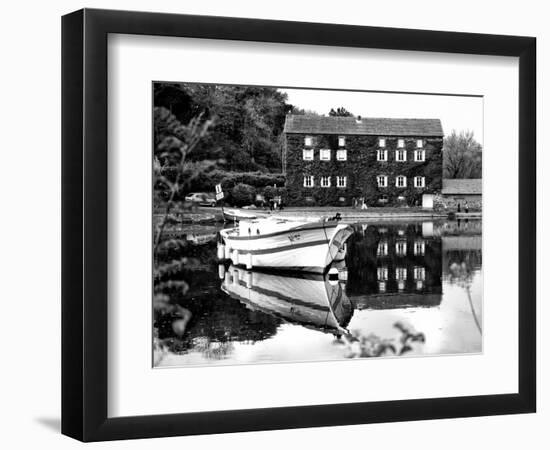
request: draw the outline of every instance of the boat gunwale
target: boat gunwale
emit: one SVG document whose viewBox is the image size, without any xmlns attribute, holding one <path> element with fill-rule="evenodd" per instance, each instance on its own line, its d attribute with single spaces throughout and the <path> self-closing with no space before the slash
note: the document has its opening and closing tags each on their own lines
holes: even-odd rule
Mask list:
<svg viewBox="0 0 550 450">
<path fill-rule="evenodd" d="M 316 222 L 312 223 L 308 223 L 304 224 L 291 228 L 271 233 L 265 234 L 245 236 L 231 236 L 227 230 L 221 230 L 220 233 L 225 239 L 232 240 L 255 240 L 272 237 L 293 232 L 314 230 L 321 229 L 333 228 L 338 226 L 340 224 L 338 222 L 330 223 L 320 223 L 322 224 Z M 230 230 L 235 230 L 238 228 L 234 228 Z"/>
</svg>

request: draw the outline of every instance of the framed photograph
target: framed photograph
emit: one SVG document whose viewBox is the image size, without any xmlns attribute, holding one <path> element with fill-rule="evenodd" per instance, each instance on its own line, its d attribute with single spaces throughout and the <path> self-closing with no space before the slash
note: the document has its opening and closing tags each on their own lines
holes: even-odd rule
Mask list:
<svg viewBox="0 0 550 450">
<path fill-rule="evenodd" d="M 341 25 L 83 9 L 62 18 L 62 287 L 62 433 L 83 441 L 93 441 L 535 412 L 536 396 L 536 104 L 536 43 L 535 38 Z"/>
</svg>

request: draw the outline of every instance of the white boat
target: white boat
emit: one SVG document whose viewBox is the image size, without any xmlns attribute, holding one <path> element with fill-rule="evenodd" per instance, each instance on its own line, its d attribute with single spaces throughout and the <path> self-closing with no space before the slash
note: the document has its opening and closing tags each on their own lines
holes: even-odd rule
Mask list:
<svg viewBox="0 0 550 450">
<path fill-rule="evenodd" d="M 345 285 L 326 274 L 283 274 L 279 272 L 266 272 L 250 271 L 241 267 L 231 266 L 224 272 L 221 289 L 232 297 L 238 299 L 250 309 L 260 311 L 306 327 L 338 335 L 347 334 L 347 326 L 353 314 L 354 310 L 352 303 L 345 293 Z"/>
<path fill-rule="evenodd" d="M 276 217 L 249 221 L 241 220 L 236 228 L 225 229 L 220 232 L 221 241 L 218 248 L 218 258 L 223 259 L 230 259 L 234 265 L 244 265 L 247 269 L 258 268 L 265 268 L 322 273 L 334 261 L 345 259 L 346 247 L 345 242 L 353 232 L 352 226 L 342 224 L 334 220 L 320 220 L 312 222 L 302 221 L 294 221 Z"/>
<path fill-rule="evenodd" d="M 244 210 L 238 209 L 229 209 L 225 208 L 223 212 L 224 220 L 228 222 L 238 222 L 242 220 L 254 220 L 259 218 L 264 214 L 258 214 Z"/>
</svg>

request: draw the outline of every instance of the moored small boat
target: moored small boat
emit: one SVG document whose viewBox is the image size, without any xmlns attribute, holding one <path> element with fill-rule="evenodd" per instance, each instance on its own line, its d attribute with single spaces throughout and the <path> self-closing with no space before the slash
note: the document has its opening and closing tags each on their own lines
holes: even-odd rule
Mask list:
<svg viewBox="0 0 550 450">
<path fill-rule="evenodd" d="M 348 225 L 341 224 L 336 220 L 329 220 L 325 219 L 313 222 L 293 221 L 275 217 L 271 218 L 246 221 L 241 220 L 237 227 L 222 230 L 220 234 L 221 240 L 219 244 L 218 255 L 230 260 L 235 265 L 243 265 L 250 269 L 254 267 L 275 269 L 292 270 L 322 273 L 334 261 L 342 260 L 345 256 L 345 241 L 353 234 L 353 229 Z"/>
<path fill-rule="evenodd" d="M 225 208 L 223 212 L 223 217 L 226 222 L 238 222 L 242 220 L 254 220 L 262 216 L 251 212 L 235 209 L 229 209 Z"/>
</svg>

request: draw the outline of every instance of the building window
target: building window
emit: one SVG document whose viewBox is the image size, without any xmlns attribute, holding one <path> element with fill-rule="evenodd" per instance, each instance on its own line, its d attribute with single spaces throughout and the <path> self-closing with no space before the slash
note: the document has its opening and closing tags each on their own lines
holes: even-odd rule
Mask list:
<svg viewBox="0 0 550 450">
<path fill-rule="evenodd" d="M 312 149 L 303 149 L 303 160 L 313 160 L 314 158 L 314 150 Z"/>
<path fill-rule="evenodd" d="M 387 150 L 383 149 L 378 149 L 377 152 L 377 160 L 380 161 L 387 161 Z"/>
<path fill-rule="evenodd" d="M 336 177 L 337 181 L 337 187 L 341 188 L 345 188 L 347 185 L 347 177 L 345 176 L 338 176 Z M 330 183 L 329 184 L 330 186 Z"/>
<path fill-rule="evenodd" d="M 326 161 L 330 160 L 331 153 L 330 149 L 321 149 L 320 152 L 320 160 Z"/>
<path fill-rule="evenodd" d="M 405 140 L 403 139 L 398 139 L 398 142 L 397 147 L 400 148 L 404 148 L 405 146 Z"/>
<path fill-rule="evenodd" d="M 396 187 L 406 187 L 407 185 L 407 178 L 404 176 L 401 175 L 396 177 Z"/>
<path fill-rule="evenodd" d="M 304 145 L 310 147 L 313 145 L 313 138 L 310 136 L 306 136 L 304 140 Z"/>
<path fill-rule="evenodd" d="M 377 256 L 387 256 L 388 254 L 388 243 L 385 241 L 381 241 L 378 243 L 377 252 Z"/>
<path fill-rule="evenodd" d="M 384 175 L 378 175 L 377 178 L 378 187 L 387 187 L 388 183 L 388 177 Z"/>
<path fill-rule="evenodd" d="M 382 293 L 386 292 L 386 282 L 384 281 L 380 281 L 378 285 L 379 292 Z"/>
<path fill-rule="evenodd" d="M 338 143 L 339 147 L 345 147 L 345 137 L 343 136 L 339 136 L 338 139 Z"/>
<path fill-rule="evenodd" d="M 304 187 L 313 187 L 314 185 L 314 177 L 312 176 L 304 176 Z"/>
<path fill-rule="evenodd" d="M 421 240 L 414 242 L 414 255 L 424 255 L 425 253 L 425 242 Z"/>
<path fill-rule="evenodd" d="M 417 149 L 414 153 L 414 160 L 417 161 L 425 161 L 425 150 L 421 149 Z"/>
<path fill-rule="evenodd" d="M 417 139 L 416 143 L 416 147 L 418 148 L 422 148 L 423 146 L 423 140 L 421 139 Z"/>
<path fill-rule="evenodd" d="M 425 177 L 417 176 L 415 177 L 414 178 L 414 186 L 417 188 L 424 188 L 425 186 Z"/>
<path fill-rule="evenodd" d="M 377 277 L 378 281 L 387 281 L 388 279 L 388 268 L 386 267 L 378 267 L 377 270 Z"/>
<path fill-rule="evenodd" d="M 377 200 L 379 204 L 387 204 L 389 201 L 388 196 L 386 195 L 381 195 Z"/>
<path fill-rule="evenodd" d="M 386 139 L 384 138 L 379 138 L 379 147 L 384 148 L 386 145 Z"/>
<path fill-rule="evenodd" d="M 336 154 L 338 162 L 339 161 L 346 161 L 347 159 L 347 150 L 343 149 L 339 149 L 341 150 L 337 150 Z"/>
<path fill-rule="evenodd" d="M 330 181 L 330 177 L 328 176 L 321 176 L 320 181 L 320 186 L 323 187 L 330 187 L 331 183 Z"/>
<path fill-rule="evenodd" d="M 404 267 L 397 267 L 395 273 L 396 280 L 398 280 L 403 281 L 407 279 L 407 269 Z"/>
<path fill-rule="evenodd" d="M 406 241 L 397 241 L 395 245 L 395 251 L 398 257 L 399 256 L 405 256 L 407 251 L 407 245 Z"/>
<path fill-rule="evenodd" d="M 395 155 L 396 162 L 397 161 L 406 161 L 406 150 L 396 150 Z"/>
<path fill-rule="evenodd" d="M 414 267 L 413 273 L 414 279 L 415 281 L 420 280 L 425 280 L 425 268 L 423 267 Z"/>
</svg>

